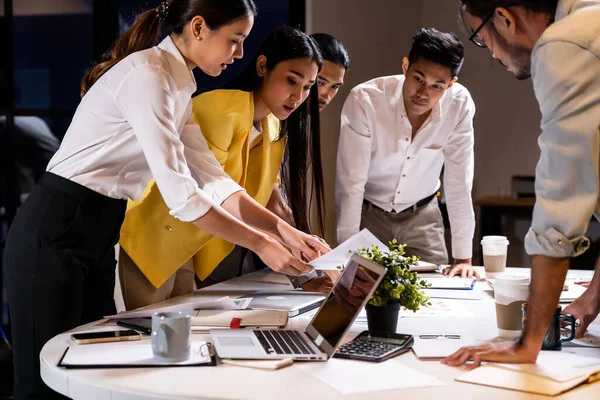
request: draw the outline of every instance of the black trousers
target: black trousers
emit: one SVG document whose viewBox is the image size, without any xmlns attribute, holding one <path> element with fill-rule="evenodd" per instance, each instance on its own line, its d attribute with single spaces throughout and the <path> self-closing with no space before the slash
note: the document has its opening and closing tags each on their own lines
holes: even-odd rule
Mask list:
<svg viewBox="0 0 600 400">
<path fill-rule="evenodd" d="M 4 256 L 4 270 L 12 332 L 15 372 L 15 399 L 40 399 L 61 397 L 46 386 L 40 376 L 40 352 L 45 343 L 54 336 L 84 323 L 93 321 L 116 311 L 113 298 L 116 266 L 114 247 L 118 239 L 126 208 L 126 201 L 113 199 L 99 194 L 74 182 L 50 173 L 45 173 L 17 214 L 8 234 Z"/>
</svg>

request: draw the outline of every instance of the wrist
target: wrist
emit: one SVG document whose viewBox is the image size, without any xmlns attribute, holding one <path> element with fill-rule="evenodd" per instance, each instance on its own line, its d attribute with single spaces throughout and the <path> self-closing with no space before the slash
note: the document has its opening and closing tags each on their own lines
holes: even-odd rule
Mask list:
<svg viewBox="0 0 600 400">
<path fill-rule="evenodd" d="M 471 258 L 463 259 L 457 259 L 455 257 L 454 261 L 454 264 L 465 264 L 472 265 L 472 260 Z"/>
<path fill-rule="evenodd" d="M 248 247 L 249 249 L 258 254 L 271 242 L 271 240 L 269 236 L 263 233 L 259 232 L 258 232 L 252 237 L 251 242 Z"/>
</svg>

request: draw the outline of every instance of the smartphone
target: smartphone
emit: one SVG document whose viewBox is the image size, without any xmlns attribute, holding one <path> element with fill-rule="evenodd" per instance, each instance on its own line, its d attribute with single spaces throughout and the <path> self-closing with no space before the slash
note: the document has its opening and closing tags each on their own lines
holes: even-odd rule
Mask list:
<svg viewBox="0 0 600 400">
<path fill-rule="evenodd" d="M 71 335 L 71 340 L 77 344 L 87 344 L 108 342 L 125 341 L 133 341 L 141 339 L 141 335 L 137 332 L 133 330 L 119 330 L 117 331 L 107 331 L 95 332 L 77 333 Z"/>
</svg>

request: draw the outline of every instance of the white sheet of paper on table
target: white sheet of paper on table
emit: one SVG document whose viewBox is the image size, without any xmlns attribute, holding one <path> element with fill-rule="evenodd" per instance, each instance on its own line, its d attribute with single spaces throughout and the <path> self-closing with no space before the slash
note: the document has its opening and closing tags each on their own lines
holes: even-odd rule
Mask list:
<svg viewBox="0 0 600 400">
<path fill-rule="evenodd" d="M 408 310 L 402 310 L 401 315 L 402 318 L 412 318 L 435 317 L 471 317 L 474 315 L 463 306 L 458 301 L 445 299 L 432 299 L 428 300 L 431 302 L 431 306 L 423 307 L 415 312 Z"/>
<path fill-rule="evenodd" d="M 332 358 L 328 361 L 319 363 L 315 362 L 310 363 L 294 364 L 294 368 L 298 368 L 343 394 L 363 393 L 411 388 L 444 385 L 436 378 L 407 367 L 400 362 L 393 359 L 380 363 L 376 363 Z"/>
<path fill-rule="evenodd" d="M 198 301 L 198 300 L 191 302 L 155 308 L 149 308 L 137 311 L 135 310 L 126 312 L 122 312 L 114 315 L 106 316 L 104 317 L 110 320 L 151 317 L 156 312 L 166 312 L 189 311 L 200 309 L 213 309 L 228 310 L 243 309 L 247 308 L 251 300 L 239 302 L 233 300 L 227 296 L 226 296 L 219 299 L 207 301 L 208 300 Z"/>
<path fill-rule="evenodd" d="M 559 382 L 563 382 L 600 370 L 600 358 L 587 357 L 566 352 L 548 351 L 541 351 L 535 364 L 505 364 L 495 363 L 499 367 L 551 379 Z"/>
</svg>

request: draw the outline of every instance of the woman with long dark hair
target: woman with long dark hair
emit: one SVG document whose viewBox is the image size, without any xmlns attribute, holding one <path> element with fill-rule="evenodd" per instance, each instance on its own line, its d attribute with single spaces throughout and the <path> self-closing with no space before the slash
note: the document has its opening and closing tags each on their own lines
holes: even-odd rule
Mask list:
<svg viewBox="0 0 600 400">
<path fill-rule="evenodd" d="M 192 117 L 191 96 L 197 88 L 191 71 L 197 67 L 212 76 L 217 76 L 233 61 L 242 57 L 242 44 L 252 27 L 256 11 L 253 0 L 171 0 L 140 15 L 130 29 L 115 42 L 106 59 L 89 70 L 82 80 L 82 98 L 60 148 L 49 164 L 46 172 L 19 211 L 8 234 L 4 262 L 15 362 L 15 398 L 39 398 L 53 395 L 40 378 L 39 352 L 44 344 L 57 334 L 116 311 L 113 299 L 115 276 L 114 246 L 117 242 L 128 199 L 140 199 L 148 182 L 154 177 L 172 216 L 193 226 L 254 250 L 274 269 L 299 274 L 310 269 L 294 257 L 281 243 L 255 228 L 268 232 L 291 248 L 313 257 L 326 248 L 316 239 L 281 223 L 247 201 L 244 191 L 224 173 L 205 142 L 198 141 L 202 136 Z M 157 46 L 152 47 L 163 24 L 173 31 Z M 195 153 L 193 157 L 184 152 L 187 138 L 193 138 Z"/>
<path fill-rule="evenodd" d="M 266 206 L 270 198 L 277 195 L 278 177 L 282 164 L 292 212 L 281 209 L 272 210 L 280 217 L 306 232 L 322 232 L 323 220 L 323 186 L 320 149 L 317 74 L 323 62 L 316 45 L 310 37 L 296 29 L 284 27 L 274 31 L 263 41 L 255 58 L 244 71 L 221 89 L 208 91 L 196 96 L 193 101 L 193 114 L 210 148 L 225 171 L 262 206 Z M 129 208 L 122 229 L 119 273 L 126 307 L 132 309 L 193 291 L 194 270 L 204 285 L 214 283 L 209 276 L 233 249 L 235 245 L 224 239 L 193 231 L 167 214 L 165 202 L 151 184 L 149 195 Z M 317 201 L 318 231 L 310 228 L 308 190 L 313 187 Z M 220 276 L 233 277 L 239 272 L 235 264 L 234 271 L 224 271 Z M 232 269 L 224 263 L 219 269 Z M 308 179 L 310 166 L 313 172 Z"/>
</svg>

